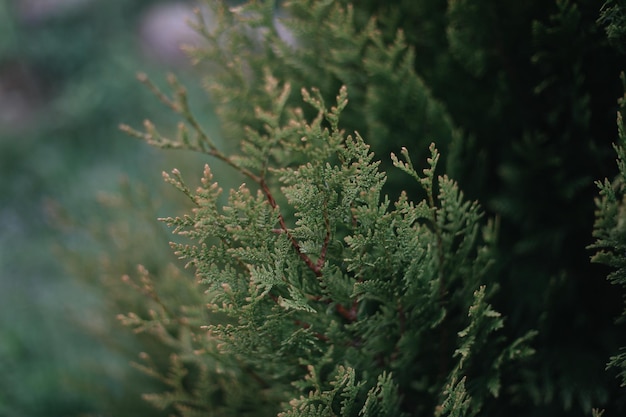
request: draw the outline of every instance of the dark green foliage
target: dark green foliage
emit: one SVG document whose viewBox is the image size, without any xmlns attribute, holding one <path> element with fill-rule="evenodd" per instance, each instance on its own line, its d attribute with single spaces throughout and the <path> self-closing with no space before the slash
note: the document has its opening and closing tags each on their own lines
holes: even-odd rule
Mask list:
<svg viewBox="0 0 626 417">
<path fill-rule="evenodd" d="M 593 179 L 606 174 L 609 158 L 607 138 L 611 138 L 617 77 L 624 63 L 608 46 L 602 29 L 596 25 L 600 6 L 594 1 L 468 2 L 421 1 L 415 2 L 364 1 L 349 7 L 345 2 L 292 2 L 284 5 L 290 16 L 284 23 L 302 38 L 299 49 L 283 43 L 270 28 L 254 59 L 263 63 L 249 66 L 260 75 L 246 79 L 248 95 L 260 89 L 261 69 L 266 65 L 294 86 L 317 86 L 324 95 L 345 83 L 351 92 L 351 103 L 341 120 L 345 129 L 362 131 L 380 156 L 406 146 L 419 155 L 433 139 L 445 150 L 447 172 L 457 178 L 468 195 L 481 200 L 502 222 L 497 258 L 502 287 L 496 302 L 512 321 L 513 336 L 534 328 L 540 329 L 533 371 L 525 371 L 527 403 L 543 404 L 545 414 L 553 415 L 562 409 L 581 408 L 588 412 L 592 406 L 616 402 L 619 395 L 611 385 L 611 377 L 603 372 L 603 357 L 614 349 L 616 340 L 610 321 L 620 301 L 602 281 L 603 272 L 589 265 L 585 248 L 591 236 L 593 212 Z M 392 196 L 411 186 L 390 170 L 386 188 Z M 223 89 L 224 81 L 219 78 L 214 97 L 241 97 L 240 89 Z M 238 112 L 259 101 L 247 95 Z M 244 52 L 246 46 L 237 43 L 228 46 Z M 573 370 L 571 362 L 582 364 Z M 421 190 L 410 188 L 418 196 Z M 593 293 L 593 299 L 582 303 Z"/>
<path fill-rule="evenodd" d="M 626 131 L 623 119 L 626 102 L 626 95 L 620 99 L 621 108 L 617 120 L 619 136 L 614 148 L 617 154 L 617 163 L 619 170 L 618 176 L 612 182 L 606 179 L 602 182 L 598 180 L 597 185 L 600 191 L 600 195 L 596 202 L 597 207 L 594 234 L 596 241 L 590 248 L 597 250 L 592 258 L 593 262 L 601 263 L 610 266 L 612 270 L 607 279 L 614 285 L 626 287 L 626 234 L 624 228 L 624 206 L 626 199 L 625 185 L 626 181 Z M 619 354 L 612 356 L 608 366 L 617 370 L 622 386 L 626 386 L 626 346 L 623 346 Z M 623 328 L 623 319 L 626 315 L 626 307 L 622 312 L 622 317 L 619 321 L 620 328 Z M 626 79 L 622 73 L 622 80 L 626 83 Z"/>
<path fill-rule="evenodd" d="M 605 29 L 607 37 L 613 46 L 621 52 L 626 52 L 624 45 L 626 41 L 626 3 L 621 0 L 607 0 L 602 7 L 600 15 L 599 22 Z"/>
<path fill-rule="evenodd" d="M 415 71 L 439 102 L 443 104 L 451 121 L 463 138 L 453 140 L 446 163 L 447 172 L 456 178 L 468 195 L 481 201 L 488 212 L 497 214 L 501 221 L 498 262 L 502 277 L 497 304 L 512 322 L 514 329 L 539 328 L 536 361 L 528 375 L 534 401 L 545 405 L 544 413 L 555 416 L 560 408 L 585 409 L 607 402 L 616 404 L 620 394 L 612 386 L 611 376 L 603 372 L 603 358 L 615 348 L 615 330 L 609 323 L 621 301 L 603 281 L 603 271 L 588 263 L 586 250 L 592 231 L 594 179 L 607 175 L 611 157 L 608 151 L 612 135 L 618 75 L 625 62 L 608 47 L 603 29 L 596 25 L 600 5 L 594 1 L 456 2 L 419 1 L 396 8 L 388 2 L 358 2 L 377 19 L 387 39 L 391 39 L 398 28 L 403 28 L 407 43 L 415 49 Z M 408 137 L 397 142 L 410 148 L 419 143 L 422 137 Z M 372 135 L 374 151 L 393 144 L 389 142 L 379 145 Z M 573 363 L 585 364 L 574 369 L 569 365 Z"/>
</svg>

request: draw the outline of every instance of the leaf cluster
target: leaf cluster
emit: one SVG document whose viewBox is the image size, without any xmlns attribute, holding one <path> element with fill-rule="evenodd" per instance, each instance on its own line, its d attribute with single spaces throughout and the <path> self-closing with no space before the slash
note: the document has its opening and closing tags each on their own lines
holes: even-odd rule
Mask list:
<svg viewBox="0 0 626 417">
<path fill-rule="evenodd" d="M 466 200 L 454 180 L 434 174 L 440 154 L 432 144 L 427 168 L 420 175 L 404 148 L 401 159 L 392 154 L 393 164 L 409 175 L 422 187 L 427 198 L 416 203 L 404 192 L 394 204 L 382 192 L 386 177 L 359 133 L 348 137 L 339 126 L 339 116 L 348 103 L 347 88 L 341 87 L 335 105 L 328 107 L 319 91 L 302 89 L 302 98 L 314 111 L 309 121 L 303 108 L 289 106 L 290 83 L 281 84 L 266 71 L 264 90 L 268 107 L 256 106 L 259 130 L 248 125 L 239 155 L 227 156 L 199 128 L 195 132 L 196 142 L 189 142 L 184 134 L 174 146 L 200 148 L 228 164 L 252 182 L 231 190 L 225 200 L 209 166 L 205 166 L 200 187 L 192 191 L 177 169 L 163 177 L 186 195 L 196 207 L 188 215 L 163 219 L 175 232 L 193 243 L 171 243 L 176 255 L 191 267 L 204 290 L 211 318 L 191 340 L 201 345 L 200 355 L 218 356 L 246 376 L 248 390 L 267 403 L 281 404 L 285 415 L 420 415 L 438 410 L 437 415 L 476 415 L 486 400 L 499 395 L 501 370 L 511 362 L 531 353 L 523 338 L 512 343 L 497 333 L 504 321 L 486 301 L 496 289 L 489 274 L 497 224 L 483 221 L 479 204 Z M 163 380 L 178 392 L 183 372 L 178 366 Z M 164 96 L 164 100 L 187 116 L 190 127 L 197 127 L 187 108 Z M 156 132 L 148 122 L 146 133 L 126 129 L 152 142 Z M 146 321 L 131 318 L 127 323 L 140 329 Z M 155 398 L 170 404 L 171 391 Z M 201 395 L 205 387 L 189 395 Z M 223 392 L 226 404 L 231 393 Z"/>
<path fill-rule="evenodd" d="M 598 154 L 592 142 L 591 94 L 585 76 L 589 70 L 579 51 L 596 51 L 583 2 L 559 1 L 549 8 L 528 3 L 495 8 L 488 2 L 451 1 L 446 9 L 426 0 L 408 7 L 404 17 L 393 7 L 369 0 L 353 7 L 341 1 L 292 1 L 283 8 L 272 2 L 254 2 L 230 9 L 209 1 L 218 24 L 196 23 L 208 46 L 189 50 L 195 61 L 208 67 L 205 83 L 217 109 L 226 141 L 241 143 L 241 151 L 233 155 L 219 148 L 193 114 L 184 88 L 171 76 L 172 98 L 143 79 L 182 119 L 176 138 L 168 138 L 147 121 L 145 132 L 124 129 L 158 146 L 197 150 L 221 160 L 245 178 L 247 183 L 224 194 L 207 166 L 200 189 L 192 190 L 177 170 L 165 176 L 198 207 L 190 214 L 165 221 L 192 243 L 176 243 L 175 250 L 196 272 L 209 297 L 211 310 L 225 321 L 207 327 L 223 355 L 231 355 L 260 386 L 269 390 L 295 413 L 340 413 L 344 394 L 360 413 L 381 374 L 392 380 L 401 412 L 471 415 L 504 391 L 525 408 L 540 405 L 559 411 L 576 401 L 586 410 L 609 395 L 605 386 L 587 377 L 597 358 L 578 342 L 586 337 L 584 327 L 563 328 L 563 317 L 571 317 L 570 303 L 578 302 L 579 253 L 585 245 L 573 237 L 588 236 L 579 223 L 565 218 L 585 219 L 584 192 L 590 174 L 584 169 Z M 414 167 L 408 151 L 376 163 L 359 134 L 349 137 L 344 132 L 361 131 L 376 150 L 403 144 L 426 151 L 431 136 L 452 150 L 447 171 L 470 186 L 470 195 L 483 194 L 490 210 L 500 213 L 505 234 L 497 257 L 494 248 L 498 221 L 485 220 L 478 204 L 468 201 L 450 177 L 434 175 L 439 155 L 433 148 L 425 165 Z M 527 329 L 538 324 L 543 329 L 538 367 L 509 372 L 504 383 L 500 375 L 510 359 L 529 354 Z M 491 305 L 496 289 L 493 263 L 505 270 L 498 306 L 514 314 L 508 342 L 502 330 L 504 320 Z M 326 383 L 318 386 L 291 385 L 314 372 Z M 589 359 L 578 374 L 567 358 L 578 354 Z M 529 39 L 516 51 L 509 47 L 525 35 Z M 428 21 L 409 31 L 414 16 Z M 340 90 L 333 107 L 328 93 Z M 587 320 L 587 310 L 579 310 L 576 317 Z M 310 105 L 302 107 L 295 90 Z M 391 198 L 382 190 L 391 183 Z M 461 133 L 452 120 L 469 132 Z"/>
</svg>

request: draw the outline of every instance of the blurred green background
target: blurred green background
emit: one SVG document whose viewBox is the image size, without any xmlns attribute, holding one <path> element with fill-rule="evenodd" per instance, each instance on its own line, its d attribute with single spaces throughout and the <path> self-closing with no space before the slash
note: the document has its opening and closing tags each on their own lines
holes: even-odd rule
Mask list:
<svg viewBox="0 0 626 417">
<path fill-rule="evenodd" d="M 0 0 L 0 417 L 109 415 L 122 416 L 160 415 L 136 398 L 150 382 L 127 364 L 139 351 L 115 322 L 115 315 L 134 300 L 110 300 L 100 280 L 116 281 L 141 261 L 153 272 L 171 260 L 167 231 L 153 219 L 182 208 L 182 197 L 162 183 L 160 172 L 185 165 L 187 178 L 199 177 L 205 158 L 198 154 L 158 151 L 118 131 L 120 122 L 139 127 L 145 117 L 156 120 L 159 128 L 175 125 L 175 117 L 135 80 L 137 71 L 147 72 L 156 84 L 164 86 L 167 72 L 175 72 L 188 87 L 198 117 L 210 127 L 215 125 L 197 77 L 177 45 L 196 40 L 184 22 L 190 14 L 191 0 Z M 624 65 L 607 52 L 603 33 L 595 25 L 601 2 L 580 1 L 583 31 L 566 2 L 511 2 L 505 9 L 515 24 L 501 29 L 508 37 L 493 40 L 496 47 L 509 46 L 523 83 L 505 84 L 506 73 L 496 61 L 478 84 L 446 46 L 446 11 L 428 7 L 446 2 L 406 2 L 397 2 L 413 13 L 389 15 L 389 28 L 405 25 L 410 40 L 426 58 L 418 61 L 418 71 L 448 108 L 456 123 L 481 140 L 473 151 L 482 159 L 470 162 L 467 191 L 496 212 L 504 213 L 503 258 L 511 272 L 502 292 L 517 300 L 511 319 L 520 328 L 542 320 L 544 353 L 538 357 L 548 381 L 564 385 L 571 374 L 596 389 L 583 366 L 570 367 L 570 356 L 563 355 L 563 346 L 594 360 L 573 362 L 601 372 L 608 355 L 604 346 L 616 345 L 611 321 L 620 296 L 605 282 L 606 270 L 590 269 L 585 245 L 591 242 L 593 181 L 616 172 L 609 143 L 615 136 L 616 99 L 621 93 L 617 75 Z M 467 17 L 470 33 L 499 19 L 495 16 L 457 16 L 460 25 Z M 393 2 L 375 0 L 358 2 L 366 15 L 394 6 Z M 421 18 L 433 32 L 412 31 L 414 19 Z M 550 389 L 545 389 L 545 403 L 558 403 Z M 492 38 L 483 38 L 485 50 L 490 51 Z M 544 315 L 544 304 L 554 310 Z M 609 293 L 616 301 L 606 302 Z M 557 385 L 556 391 L 570 392 Z M 573 370 L 564 377 L 561 370 Z"/>
<path fill-rule="evenodd" d="M 162 192 L 161 170 L 172 168 L 182 160 L 201 156 L 157 151 L 117 130 L 120 122 L 140 127 L 143 118 L 158 118 L 165 126 L 173 117 L 136 79 L 136 73 L 143 70 L 161 84 L 170 70 L 184 78 L 192 72 L 177 44 L 196 40 L 184 21 L 191 16 L 192 3 L 145 0 L 0 0 L 0 416 L 65 416 L 103 413 L 115 409 L 115 415 L 143 415 L 142 402 L 124 399 L 133 395 L 122 383 L 133 370 L 124 358 L 102 342 L 108 339 L 122 346 L 124 337 L 112 334 L 110 311 L 105 309 L 106 297 L 87 283 L 98 276 L 89 258 L 76 274 L 69 273 L 62 251 L 79 250 L 84 258 L 97 257 L 104 249 L 86 232 L 81 234 L 64 221 L 88 224 L 94 219 L 104 224 L 112 217 L 135 224 L 131 212 L 117 213 L 96 202 L 101 191 L 117 192 L 121 183 L 146 183 L 143 193 L 149 199 Z M 166 238 L 157 251 L 168 252 Z M 149 248 L 135 247 L 139 258 Z M 126 191 L 132 195 L 136 189 L 129 184 Z M 189 88 L 200 95 L 202 89 Z M 80 282 L 72 275 L 83 275 Z"/>
</svg>

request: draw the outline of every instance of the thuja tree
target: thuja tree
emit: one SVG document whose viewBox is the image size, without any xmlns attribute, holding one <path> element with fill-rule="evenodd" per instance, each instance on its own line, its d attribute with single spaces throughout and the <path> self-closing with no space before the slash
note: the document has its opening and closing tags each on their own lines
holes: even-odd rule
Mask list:
<svg viewBox="0 0 626 417">
<path fill-rule="evenodd" d="M 422 179 L 413 182 L 385 156 L 405 146 L 421 161 L 433 156 L 425 152 L 431 140 L 436 140 L 447 160 L 440 161 L 473 197 L 479 197 L 502 222 L 500 245 L 490 255 L 503 290 L 496 294 L 486 290 L 501 311 L 506 311 L 511 325 L 502 330 L 512 340 L 526 337 L 529 328 L 540 328 L 533 365 L 506 374 L 499 401 L 486 402 L 484 410 L 510 410 L 537 415 L 560 415 L 575 404 L 589 412 L 592 405 L 614 404 L 614 391 L 604 378 L 602 353 L 615 344 L 611 326 L 603 324 L 616 300 L 588 264 L 584 250 L 591 232 L 592 182 L 606 155 L 595 138 L 606 133 L 605 120 L 613 103 L 613 85 L 598 86 L 595 80 L 615 77 L 615 62 L 596 23 L 599 6 L 590 1 L 502 3 L 428 0 L 413 2 L 364 1 L 351 5 L 343 1 L 291 1 L 279 8 L 272 2 L 253 2 L 231 9 L 209 1 L 214 17 L 205 25 L 200 14 L 197 26 L 206 43 L 189 51 L 194 60 L 207 68 L 206 85 L 220 118 L 222 135 L 228 145 L 244 140 L 241 154 L 233 155 L 217 148 L 192 115 L 183 90 L 173 79 L 174 97 L 166 96 L 148 83 L 163 100 L 183 117 L 177 139 L 165 140 L 151 123 L 136 134 L 159 146 L 200 150 L 227 163 L 250 182 L 250 197 L 244 188 L 215 206 L 215 216 L 251 217 L 262 226 L 274 222 L 272 240 L 256 239 L 249 247 L 267 255 L 279 246 L 299 259 L 301 271 L 292 267 L 276 282 L 266 283 L 284 263 L 260 267 L 242 242 L 252 238 L 251 225 L 241 226 L 247 233 L 237 239 L 217 234 L 212 237 L 227 241 L 214 243 L 194 229 L 204 223 L 192 216 L 174 225 L 195 240 L 200 249 L 176 249 L 193 263 L 202 279 L 207 272 L 202 243 L 229 256 L 240 251 L 241 264 L 228 270 L 234 281 L 247 272 L 254 286 L 244 298 L 264 294 L 263 301 L 222 301 L 238 311 L 248 304 L 297 316 L 289 324 L 315 340 L 309 349 L 315 355 L 327 335 L 316 321 L 299 317 L 309 313 L 302 302 L 317 312 L 323 304 L 349 331 L 365 331 L 362 319 L 351 321 L 356 311 L 378 320 L 391 314 L 385 303 L 391 293 L 362 284 L 358 270 L 348 270 L 345 263 L 356 262 L 350 237 L 364 225 L 347 216 L 339 227 L 330 217 L 329 192 L 338 193 L 339 185 L 326 178 L 316 186 L 289 175 L 305 175 L 318 157 L 340 173 L 347 156 L 328 144 L 314 152 L 316 141 L 303 133 L 304 142 L 286 146 L 289 123 L 305 123 L 334 131 L 361 132 L 381 158 L 381 169 L 388 178 L 380 195 L 389 194 L 391 201 L 426 201 L 415 206 L 436 212 L 444 207 L 444 183 L 433 176 L 429 192 Z M 155 326 L 172 346 L 184 335 L 185 356 L 175 355 L 173 372 L 188 390 L 191 379 L 203 382 L 216 399 L 236 391 L 236 381 L 261 390 L 238 390 L 240 402 L 259 408 L 260 391 L 273 397 L 265 403 L 270 408 L 287 400 L 289 374 L 274 386 L 250 370 L 271 367 L 271 362 L 241 364 L 241 344 L 226 344 L 230 356 L 220 351 L 219 359 L 232 358 L 233 367 L 219 374 L 219 390 L 198 375 L 223 367 L 203 362 L 213 355 L 192 356 L 192 332 L 179 323 L 206 325 L 210 318 L 200 314 L 201 319 L 152 320 Z M 445 389 L 456 366 L 454 338 L 469 307 L 467 295 L 481 287 L 451 283 L 447 272 L 442 274 L 444 294 L 465 293 L 439 302 L 446 314 L 425 343 L 416 343 L 416 352 L 432 349 L 423 379 L 415 377 L 406 389 L 404 373 L 390 369 L 398 395 L 421 404 L 444 404 L 441 396 L 424 392 Z M 402 263 L 386 270 L 370 257 L 393 263 L 397 252 L 385 252 L 383 234 L 364 246 L 363 268 L 371 266 L 402 275 Z M 314 270 L 334 261 L 339 271 L 357 281 L 352 289 L 334 288 Z M 331 365 L 355 351 L 377 351 L 355 337 L 349 337 L 324 359 Z M 341 122 L 324 119 L 337 113 L 324 107 L 344 84 L 350 92 L 350 106 L 341 109 Z M 222 312 L 211 314 L 210 320 L 224 320 L 211 334 L 222 339 L 234 338 L 240 324 Z M 223 277 L 217 289 L 209 287 L 209 297 L 246 294 Z M 319 294 L 306 287 L 290 290 L 296 272 L 318 283 Z M 301 108 L 300 97 L 283 90 L 287 85 L 294 91 L 317 86 L 319 93 L 304 96 L 312 105 Z M 404 211 L 381 197 L 380 218 L 390 219 Z M 356 398 L 364 399 L 377 378 L 363 377 L 354 363 L 355 383 L 368 379 Z M 145 270 L 142 278 L 158 312 L 164 310 Z M 201 197 L 172 173 L 169 178 L 195 202 Z M 459 233 L 442 258 L 455 255 L 466 234 Z M 486 385 L 475 382 L 472 407 L 481 402 Z M 422 217 L 415 223 L 437 235 L 436 222 Z M 481 355 L 488 364 L 497 356 L 487 344 Z M 149 330 L 140 316 L 127 316 L 127 322 Z M 476 247 L 468 252 L 468 263 L 481 265 Z M 379 325 L 380 344 L 394 341 Z M 312 396 L 333 390 L 321 386 L 310 390 Z M 363 287 L 379 295 L 379 301 L 364 296 Z M 317 206 L 303 198 L 317 190 Z M 326 366 L 322 378 L 340 375 Z M 224 230 L 230 234 L 241 233 L 234 224 Z M 385 369 L 385 359 L 379 359 L 375 369 Z M 334 233 L 325 244 L 326 226 Z M 493 282 L 488 272 L 478 281 Z M 221 224 L 205 222 L 206 231 Z M 286 388 L 274 399 L 281 382 Z M 345 296 L 328 297 L 329 290 Z M 276 328 L 278 341 L 285 330 Z M 228 266 L 217 262 L 213 270 Z M 185 363 L 194 370 L 183 373 Z"/>
<path fill-rule="evenodd" d="M 497 286 L 489 273 L 496 230 L 494 221 L 484 221 L 479 205 L 465 199 L 454 180 L 434 174 L 440 155 L 432 144 L 427 169 L 417 172 L 405 149 L 401 159 L 392 154 L 393 164 L 424 188 L 425 199 L 415 202 L 404 192 L 394 204 L 381 193 L 386 177 L 359 133 L 347 136 L 339 126 L 339 117 L 348 102 L 346 88 L 341 89 L 335 106 L 328 108 L 318 91 L 302 89 L 303 100 L 314 109 L 314 117 L 308 122 L 303 109 L 286 105 L 292 89 L 267 73 L 265 77 L 266 107 L 258 105 L 255 112 L 263 130 L 248 129 L 239 154 L 224 154 L 197 123 L 186 102 L 184 90 L 177 86 L 176 99 L 158 94 L 185 118 L 176 140 L 162 137 L 151 126 L 146 133 L 125 129 L 159 146 L 180 146 L 203 150 L 241 173 L 249 183 L 229 191 L 226 202 L 208 164 L 196 191 L 188 186 L 177 169 L 164 178 L 189 197 L 196 207 L 186 216 L 162 219 L 190 242 L 172 244 L 179 258 L 187 260 L 204 292 L 208 320 L 193 320 L 181 312 L 157 307 L 148 319 L 133 313 L 122 318 L 128 325 L 151 330 L 159 337 L 171 339 L 175 333 L 180 345 L 168 372 L 151 366 L 148 355 L 142 369 L 161 378 L 171 389 L 147 397 L 158 406 L 175 408 L 181 415 L 198 415 L 213 412 L 219 415 L 352 416 L 446 415 L 455 416 L 475 415 L 502 392 L 502 373 L 513 361 L 531 353 L 523 338 L 508 342 L 498 331 L 505 321 L 487 301 Z M 508 379 L 504 389 L 514 389 L 515 381 Z"/>
</svg>

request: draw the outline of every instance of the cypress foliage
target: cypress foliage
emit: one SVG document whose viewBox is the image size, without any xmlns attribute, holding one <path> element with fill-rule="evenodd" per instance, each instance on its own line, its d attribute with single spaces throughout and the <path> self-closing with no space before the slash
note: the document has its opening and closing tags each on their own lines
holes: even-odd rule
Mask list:
<svg viewBox="0 0 626 417">
<path fill-rule="evenodd" d="M 148 121 L 145 131 L 125 130 L 160 147 L 196 150 L 225 162 L 249 183 L 223 196 L 207 167 L 199 190 L 187 185 L 177 170 L 165 177 L 197 206 L 190 215 L 165 219 L 188 242 L 175 244 L 176 253 L 194 267 L 212 314 L 193 320 L 181 312 L 157 310 L 150 323 L 184 323 L 185 331 L 154 333 L 175 351 L 169 373 L 147 363 L 144 368 L 172 387 L 167 393 L 148 397 L 156 404 L 189 416 L 216 409 L 221 414 L 346 415 L 477 415 L 565 415 L 573 409 L 589 413 L 594 405 L 619 413 L 619 393 L 603 370 L 604 356 L 619 343 L 609 319 L 619 301 L 585 259 L 592 228 L 592 179 L 602 176 L 607 155 L 599 137 L 610 137 L 606 125 L 616 86 L 596 82 L 616 78 L 619 62 L 596 23 L 600 9 L 592 1 L 518 2 L 451 1 L 387 2 L 372 0 L 360 2 L 297 0 L 279 6 L 273 2 L 254 2 L 229 9 L 220 2 L 207 2 L 216 16 L 216 25 L 196 24 L 207 44 L 188 50 L 193 60 L 207 68 L 206 87 L 216 107 L 225 141 L 243 144 L 234 154 L 218 148 L 191 111 L 184 88 L 171 76 L 172 98 L 145 81 L 182 119 L 174 139 L 162 134 Z M 428 144 L 434 139 L 445 152 L 441 162 L 471 198 L 478 198 L 495 220 L 484 221 L 478 205 L 467 201 L 454 181 L 434 173 L 440 154 Z M 527 339 L 538 329 L 532 365 L 514 370 L 508 363 L 528 354 Z M 355 131 L 361 132 L 378 155 L 402 154 L 376 163 L 363 140 Z M 146 330 L 146 318 L 127 315 L 124 322 Z M 414 168 L 403 145 L 426 164 Z M 495 246 L 495 223 L 501 224 L 500 238 Z M 510 319 L 505 328 L 497 309 Z"/>
<path fill-rule="evenodd" d="M 393 164 L 423 187 L 426 198 L 414 204 L 404 192 L 394 204 L 380 194 L 386 179 L 360 135 L 346 136 L 339 127 L 340 115 L 348 102 L 346 87 L 341 89 L 334 106 L 328 108 L 318 91 L 302 89 L 303 100 L 315 109 L 315 116 L 308 122 L 301 108 L 286 105 L 292 88 L 267 74 L 264 88 L 270 108 L 256 107 L 256 116 L 263 124 L 262 132 L 248 129 L 239 156 L 226 155 L 201 131 L 186 104 L 185 93 L 179 89 L 176 100 L 158 94 L 186 117 L 190 130 L 180 127 L 180 142 L 164 138 L 151 128 L 145 133 L 127 130 L 153 143 L 168 147 L 179 145 L 206 151 L 244 175 L 254 188 L 244 184 L 230 192 L 224 205 L 220 203 L 221 190 L 207 164 L 200 187 L 195 191 L 188 187 L 177 169 L 163 176 L 197 205 L 190 215 L 162 219 L 177 232 L 194 243 L 172 243 L 177 255 L 195 269 L 212 316 L 203 326 L 186 325 L 187 350 L 200 372 L 191 387 L 185 386 L 186 364 L 176 354 L 166 376 L 149 366 L 143 368 L 173 387 L 169 392 L 148 396 L 159 407 L 173 406 L 183 416 L 216 409 L 225 415 L 263 414 L 257 402 L 282 416 L 435 415 L 458 416 L 478 415 L 486 401 L 501 394 L 501 372 L 532 352 L 526 342 L 533 334 L 508 342 L 499 331 L 505 322 L 488 302 L 497 286 L 489 275 L 496 232 L 494 221 L 484 222 L 478 204 L 466 200 L 454 180 L 434 174 L 440 155 L 432 144 L 428 167 L 419 175 L 404 148 L 401 159 L 392 154 Z M 192 323 L 185 317 L 175 317 L 163 309 L 145 320 L 131 313 L 123 321 L 140 330 L 154 326 L 159 336 L 168 323 Z M 224 367 L 224 373 L 238 376 L 223 387 L 215 370 Z M 206 392 L 221 392 L 218 401 Z"/>
</svg>

